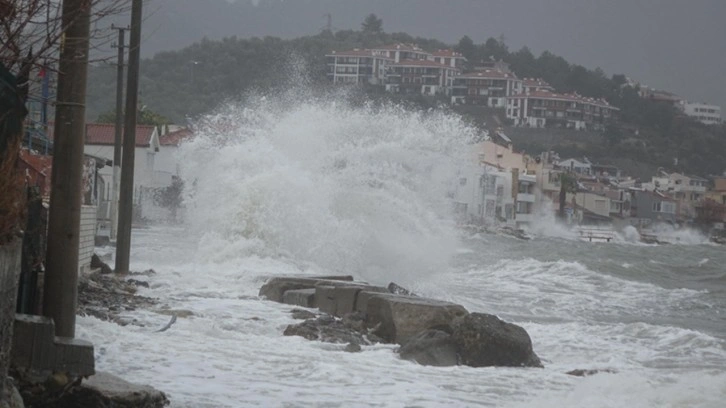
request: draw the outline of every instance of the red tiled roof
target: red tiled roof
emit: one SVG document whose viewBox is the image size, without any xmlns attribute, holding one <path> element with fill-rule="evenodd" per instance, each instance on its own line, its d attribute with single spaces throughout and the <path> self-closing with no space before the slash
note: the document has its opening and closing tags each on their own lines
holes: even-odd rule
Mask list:
<svg viewBox="0 0 726 408">
<path fill-rule="evenodd" d="M 86 123 L 86 133 L 84 137 L 85 144 L 108 145 L 113 145 L 115 137 L 115 125 L 104 123 Z M 148 147 L 150 144 L 150 140 L 156 126 L 148 125 L 137 125 L 135 134 L 137 147 Z M 54 127 L 52 123 L 49 123 L 48 130 L 48 137 L 52 142 L 54 138 Z"/>
<path fill-rule="evenodd" d="M 595 105 L 608 108 L 614 110 L 619 110 L 619 109 L 610 105 L 606 100 L 580 96 L 576 94 L 561 94 L 549 91 L 550 90 L 537 90 L 526 94 L 520 94 L 511 96 L 510 98 L 520 98 L 525 99 L 530 98 L 545 99 L 560 100 L 570 102 L 576 102 Z"/>
<path fill-rule="evenodd" d="M 457 52 L 450 49 L 442 49 L 435 51 L 431 54 L 436 57 L 442 57 L 461 58 L 465 58 L 462 54 Z"/>
<path fill-rule="evenodd" d="M 417 66 L 437 68 L 444 68 L 455 69 L 448 65 L 439 63 L 434 61 L 426 60 L 417 60 L 405 59 L 401 60 L 397 63 L 391 64 L 394 66 Z"/>
<path fill-rule="evenodd" d="M 473 79 L 485 78 L 508 79 L 517 79 L 516 75 L 512 73 L 506 73 L 499 70 L 487 69 L 484 70 L 466 73 L 459 76 L 456 78 Z"/>
<path fill-rule="evenodd" d="M 193 136 L 193 132 L 187 128 L 183 128 L 160 136 L 159 139 L 160 145 L 165 146 L 180 146 L 181 142 Z"/>
<path fill-rule="evenodd" d="M 114 141 L 115 125 L 113 124 L 88 123 L 86 126 L 86 131 L 85 144 L 113 145 Z M 149 125 L 137 125 L 135 134 L 137 147 L 145 147 L 150 145 L 150 139 L 156 127 Z"/>
<path fill-rule="evenodd" d="M 46 176 L 50 176 L 50 171 L 52 168 L 52 164 L 53 158 L 49 155 L 44 155 L 32 154 L 25 148 L 20 150 L 19 157 L 24 162 L 30 167 L 38 173 Z"/>
</svg>

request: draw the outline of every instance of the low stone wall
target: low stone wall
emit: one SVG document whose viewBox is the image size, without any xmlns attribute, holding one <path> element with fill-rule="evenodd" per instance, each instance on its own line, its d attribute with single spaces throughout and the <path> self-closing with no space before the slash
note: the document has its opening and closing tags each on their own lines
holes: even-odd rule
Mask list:
<svg viewBox="0 0 726 408">
<path fill-rule="evenodd" d="M 16 306 L 18 281 L 21 269 L 21 253 L 22 243 L 20 239 L 17 239 L 11 243 L 0 246 L 0 401 L 5 401 L 7 398 L 5 386 L 10 360 L 10 355 L 13 336 L 12 332 Z"/>
<path fill-rule="evenodd" d="M 393 283 L 387 288 L 349 280 L 349 276 L 347 277 L 276 277 L 267 281 L 260 290 L 260 296 L 277 302 L 309 308 L 318 308 L 324 315 L 311 317 L 301 324 L 288 326 L 283 334 L 301 336 L 311 340 L 318 340 L 336 343 L 348 343 L 346 350 L 360 350 L 360 346 L 377 342 L 399 344 L 401 357 L 423 364 L 440 366 L 461 364 L 476 367 L 493 366 L 542 367 L 539 357 L 534 353 L 529 335 L 522 327 L 503 321 L 492 315 L 481 313 L 470 313 L 463 306 L 453 303 L 412 295 Z"/>
</svg>

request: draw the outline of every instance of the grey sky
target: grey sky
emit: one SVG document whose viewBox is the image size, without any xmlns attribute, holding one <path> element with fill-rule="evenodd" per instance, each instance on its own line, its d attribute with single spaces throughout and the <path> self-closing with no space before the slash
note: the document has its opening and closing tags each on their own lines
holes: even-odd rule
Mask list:
<svg viewBox="0 0 726 408">
<path fill-rule="evenodd" d="M 150 0 L 146 6 L 143 53 L 148 56 L 158 51 L 176 49 L 200 40 L 204 35 L 213 40 L 234 35 L 241 37 L 273 35 L 287 38 L 317 33 L 326 24 L 324 14 L 332 13 L 334 29 L 359 28 L 364 17 L 371 11 L 383 19 L 385 32 L 403 31 L 416 36 L 432 37 L 455 44 L 463 35 L 468 35 L 477 43 L 502 34 L 512 50 L 528 45 L 536 55 L 547 49 L 587 68 L 601 67 L 607 74 L 622 73 L 651 86 L 672 91 L 690 100 L 714 103 L 726 107 L 726 1 L 722 0 L 255 0 Z"/>
</svg>

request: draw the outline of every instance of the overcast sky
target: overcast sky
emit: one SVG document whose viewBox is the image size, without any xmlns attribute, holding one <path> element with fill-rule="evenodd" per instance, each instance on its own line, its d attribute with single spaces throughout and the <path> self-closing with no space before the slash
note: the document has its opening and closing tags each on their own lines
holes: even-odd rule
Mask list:
<svg viewBox="0 0 726 408">
<path fill-rule="evenodd" d="M 413 35 L 436 38 L 454 44 L 466 34 L 478 43 L 502 35 L 512 51 L 526 45 L 537 55 L 546 49 L 589 68 L 601 67 L 607 74 L 622 73 L 653 87 L 672 91 L 689 100 L 708 102 L 726 107 L 726 0 L 254 0 L 148 0 L 145 4 L 142 53 L 147 57 L 158 51 L 177 49 L 198 41 L 205 36 L 213 40 L 228 36 L 246 37 L 271 35 L 287 38 L 318 33 L 326 23 L 324 15 L 330 12 L 334 29 L 358 28 L 367 13 L 375 13 L 382 18 L 385 32 L 406 32 Z"/>
</svg>

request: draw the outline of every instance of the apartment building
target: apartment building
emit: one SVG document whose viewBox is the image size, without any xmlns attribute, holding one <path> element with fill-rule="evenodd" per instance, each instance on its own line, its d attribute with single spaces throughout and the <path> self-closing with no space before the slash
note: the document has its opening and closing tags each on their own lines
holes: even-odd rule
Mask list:
<svg viewBox="0 0 726 408">
<path fill-rule="evenodd" d="M 354 49 L 346 51 L 334 51 L 326 55 L 328 70 L 327 74 L 329 79 L 334 83 L 339 84 L 385 84 L 386 66 L 394 61 L 392 59 L 369 50 Z"/>
<path fill-rule="evenodd" d="M 460 75 L 454 79 L 453 84 L 451 101 L 455 104 L 472 104 L 500 108 L 506 107 L 507 103 L 507 97 L 522 93 L 522 81 L 516 77 L 514 73 L 496 69 L 482 69 Z"/>
<path fill-rule="evenodd" d="M 448 94 L 455 78 L 460 69 L 431 60 L 425 59 L 403 59 L 388 65 L 385 78 L 385 82 L 386 90 L 390 92 L 403 93 L 419 93 L 425 95 Z"/>
<path fill-rule="evenodd" d="M 700 122 L 707 125 L 718 125 L 722 123 L 721 107 L 719 106 L 692 102 L 682 101 L 679 107 L 687 116 L 691 117 Z"/>
<path fill-rule="evenodd" d="M 586 129 L 602 129 L 619 109 L 612 106 L 606 101 L 602 99 L 587 98 L 576 94 L 561 94 L 546 90 L 539 90 L 512 96 L 507 98 L 506 112 L 507 118 L 513 120 L 515 126 L 542 128 L 552 126 L 581 130 Z"/>
</svg>

